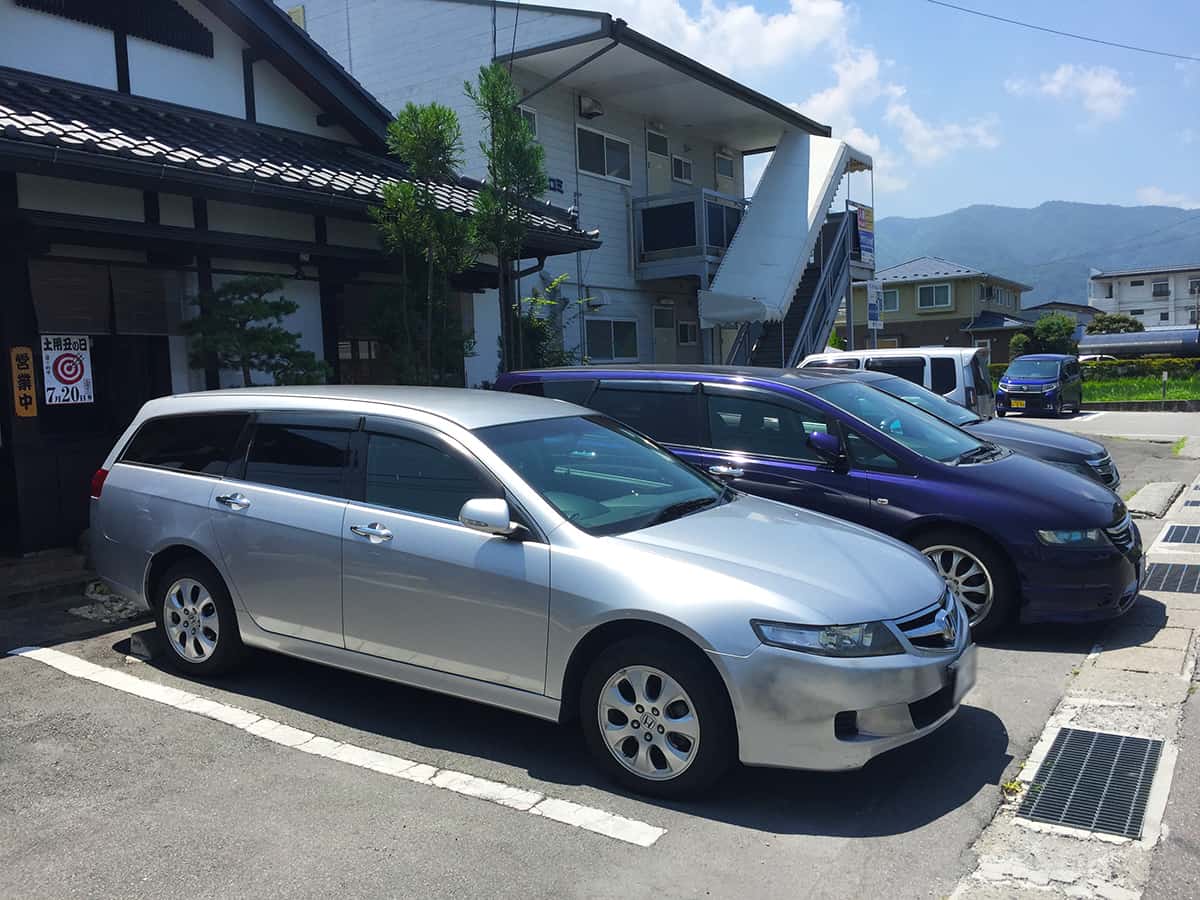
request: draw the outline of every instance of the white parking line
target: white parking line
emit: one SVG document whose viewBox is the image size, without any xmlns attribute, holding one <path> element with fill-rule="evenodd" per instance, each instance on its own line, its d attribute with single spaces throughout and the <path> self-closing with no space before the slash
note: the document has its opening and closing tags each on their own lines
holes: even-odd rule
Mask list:
<svg viewBox="0 0 1200 900">
<path fill-rule="evenodd" d="M 34 660 L 72 676 L 100 684 L 184 711 L 213 719 L 269 741 L 321 757 L 479 799 L 642 847 L 650 847 L 665 833 L 665 829 L 594 808 L 452 770 L 443 769 L 319 736 L 226 704 L 99 665 L 53 649 L 24 646 L 7 652 L 11 655 Z"/>
</svg>

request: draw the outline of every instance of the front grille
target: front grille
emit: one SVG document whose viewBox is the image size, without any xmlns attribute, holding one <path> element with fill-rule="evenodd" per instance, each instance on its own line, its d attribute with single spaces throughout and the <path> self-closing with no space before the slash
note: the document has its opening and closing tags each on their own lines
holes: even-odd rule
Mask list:
<svg viewBox="0 0 1200 900">
<path fill-rule="evenodd" d="M 1014 400 L 1024 401 L 1025 405 L 1024 409 L 1041 409 L 1045 407 L 1045 396 L 1041 393 L 1017 393 L 1009 392 L 1008 397 L 1009 405 Z"/>
<path fill-rule="evenodd" d="M 1131 519 L 1127 513 L 1115 524 L 1106 528 L 1105 531 L 1111 542 L 1124 553 L 1128 553 L 1134 546 L 1136 542 L 1136 533 Z"/>
<path fill-rule="evenodd" d="M 1105 485 L 1110 486 L 1115 485 L 1119 480 L 1119 473 L 1110 455 L 1106 455 L 1096 459 L 1087 460 L 1088 465 L 1092 467 L 1100 479 Z"/>
<path fill-rule="evenodd" d="M 1033 780 L 1017 813 L 1027 819 L 1140 839 L 1150 791 L 1163 746 L 1163 741 L 1093 731 L 1061 728 Z"/>
<path fill-rule="evenodd" d="M 896 621 L 896 625 L 913 646 L 923 650 L 938 651 L 953 650 L 957 643 L 957 628 L 959 624 L 957 605 L 952 594 L 946 590 L 939 602 L 908 617 Z M 938 614 L 944 611 L 951 616 L 956 632 L 953 637 L 947 637 L 938 621 Z"/>
</svg>

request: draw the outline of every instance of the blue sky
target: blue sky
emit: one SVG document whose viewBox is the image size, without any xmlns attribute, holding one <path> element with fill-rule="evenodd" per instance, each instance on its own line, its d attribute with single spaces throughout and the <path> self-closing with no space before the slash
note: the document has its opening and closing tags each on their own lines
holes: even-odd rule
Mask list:
<svg viewBox="0 0 1200 900">
<path fill-rule="evenodd" d="M 927 216 L 978 203 L 1031 207 L 1048 200 L 1200 207 L 1200 65 L 1048 35 L 968 15 L 918 0 L 614 0 L 606 3 L 560 0 L 555 4 L 606 10 L 627 20 L 630 25 L 821 121 L 874 156 L 877 215 Z M 954 0 L 961 5 L 1066 31 L 1188 55 L 1199 55 L 1200 7 L 1196 0 L 1155 0 L 1134 4 L 1124 0 Z"/>
</svg>

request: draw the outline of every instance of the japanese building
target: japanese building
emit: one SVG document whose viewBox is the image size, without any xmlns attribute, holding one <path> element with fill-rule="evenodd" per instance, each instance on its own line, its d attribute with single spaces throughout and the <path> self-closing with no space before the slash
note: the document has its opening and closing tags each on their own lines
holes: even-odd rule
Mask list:
<svg viewBox="0 0 1200 900">
<path fill-rule="evenodd" d="M 0 551 L 23 553 L 75 542 L 87 527 L 89 478 L 144 401 L 159 395 L 240 384 L 240 374 L 194 363 L 182 325 L 194 313 L 196 296 L 246 273 L 281 277 L 284 295 L 299 307 L 283 324 L 343 382 L 376 378 L 367 304 L 374 289 L 396 282 L 396 264 L 381 252 L 366 211 L 386 181 L 405 179 L 406 171 L 386 155 L 384 136 L 391 114 L 269 0 L 130 0 L 105 4 L 70 0 L 0 0 L 0 338 L 4 411 L 0 420 Z M 566 211 L 547 205 L 536 210 L 525 256 L 536 260 L 599 246 Z M 483 260 L 456 281 L 464 329 L 470 330 L 475 292 L 495 286 L 495 267 Z M 471 210 L 480 185 L 467 179 L 437 187 L 439 202 L 465 216 Z"/>
</svg>

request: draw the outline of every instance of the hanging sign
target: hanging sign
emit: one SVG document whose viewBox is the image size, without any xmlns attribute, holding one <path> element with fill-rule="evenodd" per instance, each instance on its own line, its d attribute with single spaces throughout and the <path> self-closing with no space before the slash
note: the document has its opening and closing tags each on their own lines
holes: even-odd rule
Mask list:
<svg viewBox="0 0 1200 900">
<path fill-rule="evenodd" d="M 44 395 L 46 405 L 77 404 L 94 403 L 94 396 L 90 350 L 90 340 L 87 336 L 43 335 L 41 339 L 42 345 Z"/>
<path fill-rule="evenodd" d="M 878 280 L 867 281 L 867 327 L 871 330 L 882 330 L 883 326 L 881 318 L 883 299 L 882 281 Z"/>
<path fill-rule="evenodd" d="M 37 415 L 36 389 L 33 352 L 30 346 L 13 346 L 10 351 L 13 386 L 15 415 L 20 418 L 31 418 Z"/>
<path fill-rule="evenodd" d="M 848 202 L 847 206 L 857 213 L 857 220 L 860 250 L 860 259 L 863 264 L 874 267 L 875 254 L 874 239 L 874 212 L 872 207 L 863 204 Z"/>
</svg>

